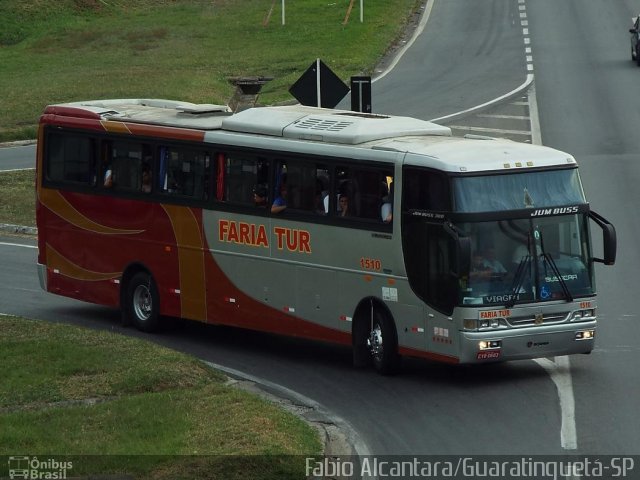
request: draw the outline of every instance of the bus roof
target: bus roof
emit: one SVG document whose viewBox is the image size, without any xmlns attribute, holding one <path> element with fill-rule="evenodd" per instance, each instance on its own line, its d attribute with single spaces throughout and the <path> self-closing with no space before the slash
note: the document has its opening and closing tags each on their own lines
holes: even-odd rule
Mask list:
<svg viewBox="0 0 640 480">
<path fill-rule="evenodd" d="M 357 145 L 362 148 L 400 152 L 406 152 L 405 162 L 453 172 L 473 172 L 570 165 L 575 165 L 575 159 L 569 154 L 550 148 L 485 137 L 468 138 L 452 137 L 450 128 L 430 122 L 409 117 L 370 114 L 297 105 L 253 108 L 233 114 L 227 106 L 156 99 L 117 99 L 76 102 L 49 106 L 44 113 L 60 115 L 211 131 L 231 132 L 341 145 Z"/>
<path fill-rule="evenodd" d="M 298 105 L 274 107 L 263 107 L 253 108 L 232 114 L 226 106 L 155 99 L 121 99 L 78 102 L 49 106 L 45 113 L 62 113 L 73 116 L 73 109 L 84 110 L 106 120 L 129 122 L 206 130 L 224 130 L 306 140 L 322 141 L 330 143 L 359 144 L 379 139 L 413 135 L 451 135 L 451 129 L 433 123 L 408 117 L 365 114 L 349 111 L 325 109 Z"/>
</svg>

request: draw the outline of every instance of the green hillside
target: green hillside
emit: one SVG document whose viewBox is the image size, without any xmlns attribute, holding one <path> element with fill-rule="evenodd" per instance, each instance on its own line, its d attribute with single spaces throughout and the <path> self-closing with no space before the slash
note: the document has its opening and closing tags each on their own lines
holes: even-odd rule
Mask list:
<svg viewBox="0 0 640 480">
<path fill-rule="evenodd" d="M 344 22 L 351 0 L 285 0 L 285 26 L 281 24 L 282 0 L 1 0 L 0 9 L 0 141 L 34 137 L 38 117 L 45 105 L 58 102 L 100 98 L 167 98 L 210 103 L 226 103 L 234 91 L 228 77 L 261 75 L 275 78 L 263 90 L 260 103 L 273 103 L 291 99 L 287 89 L 318 56 L 344 80 L 355 74 L 369 73 L 385 51 L 402 30 L 410 13 L 425 2 L 418 0 L 364 0 L 364 22 L 360 24 L 360 1 L 356 0 L 348 22 Z"/>
</svg>

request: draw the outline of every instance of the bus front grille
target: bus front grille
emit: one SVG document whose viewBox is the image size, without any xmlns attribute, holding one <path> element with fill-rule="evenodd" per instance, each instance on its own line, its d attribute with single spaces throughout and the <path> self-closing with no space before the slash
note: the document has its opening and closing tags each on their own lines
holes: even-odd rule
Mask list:
<svg viewBox="0 0 640 480">
<path fill-rule="evenodd" d="M 513 327 L 521 327 L 553 324 L 562 323 L 569 320 L 570 312 L 560 312 L 558 313 L 553 313 L 543 314 L 539 316 L 533 315 L 527 315 L 511 317 L 507 319 L 508 323 Z"/>
</svg>

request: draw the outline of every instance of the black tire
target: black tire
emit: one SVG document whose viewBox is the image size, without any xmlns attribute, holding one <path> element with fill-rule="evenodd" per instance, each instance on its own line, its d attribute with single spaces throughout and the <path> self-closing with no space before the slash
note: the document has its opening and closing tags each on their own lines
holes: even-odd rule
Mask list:
<svg viewBox="0 0 640 480">
<path fill-rule="evenodd" d="M 146 332 L 154 332 L 158 330 L 160 325 L 159 310 L 159 293 L 155 282 L 151 275 L 145 272 L 138 272 L 132 276 L 126 286 L 126 294 L 124 300 L 123 310 L 126 322 L 134 325 L 140 330 Z"/>
<path fill-rule="evenodd" d="M 383 375 L 390 375 L 394 374 L 398 371 L 400 363 L 400 357 L 398 353 L 398 345 L 396 328 L 392 319 L 379 309 L 374 309 L 371 315 L 372 317 L 369 327 L 367 342 L 373 365 L 377 372 Z"/>
<path fill-rule="evenodd" d="M 640 55 L 638 55 L 638 47 L 636 47 L 635 51 L 635 55 L 634 60 L 635 60 L 637 65 L 640 66 Z"/>
<path fill-rule="evenodd" d="M 352 336 L 353 358 L 353 366 L 356 368 L 362 368 L 370 366 L 372 359 L 370 350 L 368 344 L 370 321 L 369 319 L 363 316 L 355 319 L 353 323 Z"/>
</svg>

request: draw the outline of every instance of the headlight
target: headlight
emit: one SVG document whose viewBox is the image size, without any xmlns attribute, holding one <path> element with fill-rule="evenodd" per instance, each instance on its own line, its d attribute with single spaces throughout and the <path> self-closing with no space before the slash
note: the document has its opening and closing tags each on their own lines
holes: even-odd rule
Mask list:
<svg viewBox="0 0 640 480">
<path fill-rule="evenodd" d="M 595 318 L 595 309 L 583 309 L 585 310 L 580 310 L 574 311 L 572 316 L 572 320 L 579 320 L 591 318 Z"/>
<path fill-rule="evenodd" d="M 478 345 L 479 350 L 483 351 L 481 350 L 497 349 L 501 348 L 501 341 L 499 340 L 492 340 L 490 341 L 480 341 Z"/>
<path fill-rule="evenodd" d="M 478 321 L 477 325 L 479 329 L 498 328 L 502 326 L 506 326 L 504 322 L 504 319 L 500 318 L 493 318 L 489 319 L 484 319 L 478 320 Z"/>
<path fill-rule="evenodd" d="M 595 330 L 583 330 L 585 331 L 580 331 L 576 332 L 575 336 L 575 340 L 589 340 L 594 338 L 595 336 Z"/>
</svg>

